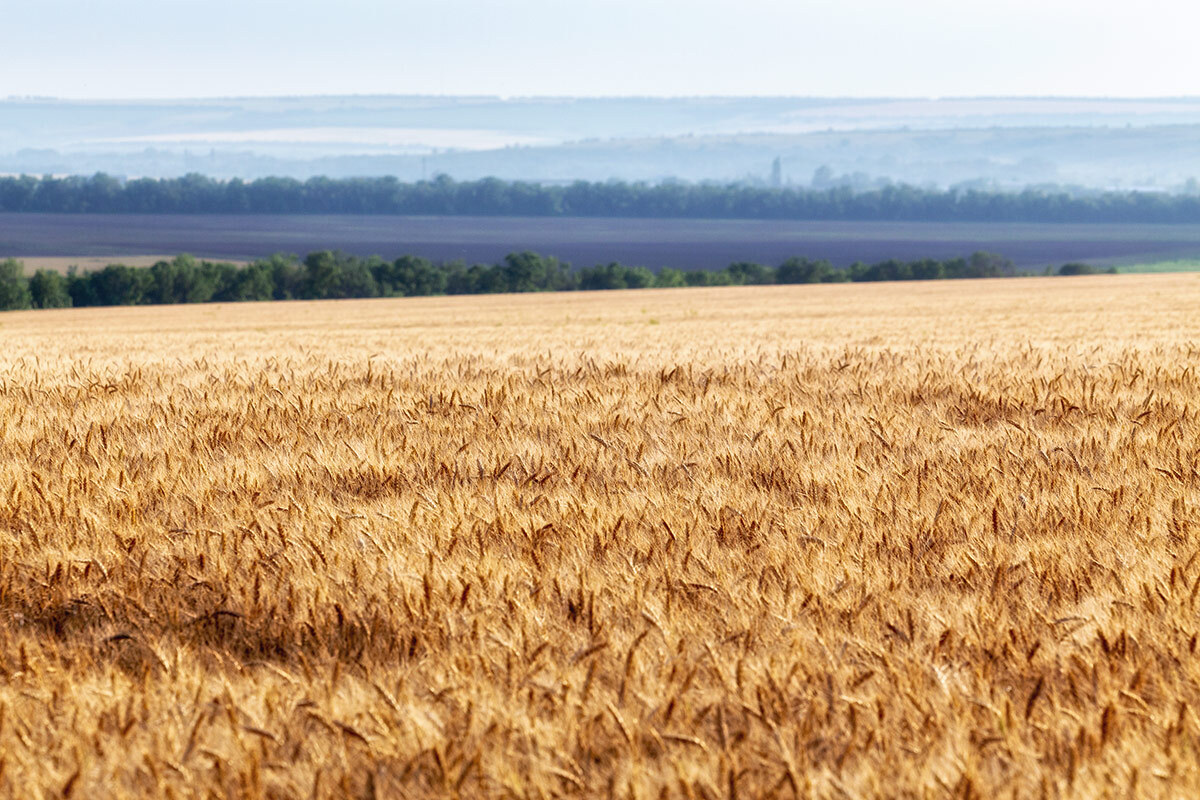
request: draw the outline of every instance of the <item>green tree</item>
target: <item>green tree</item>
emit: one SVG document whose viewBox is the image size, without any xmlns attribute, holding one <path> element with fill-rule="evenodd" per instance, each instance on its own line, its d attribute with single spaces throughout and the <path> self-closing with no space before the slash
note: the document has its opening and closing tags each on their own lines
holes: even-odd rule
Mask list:
<svg viewBox="0 0 1200 800">
<path fill-rule="evenodd" d="M 818 283 L 829 280 L 829 276 L 833 269 L 831 264 L 826 260 L 815 261 L 805 258 L 792 257 L 786 260 L 776 269 L 776 281 L 781 284 Z"/>
<path fill-rule="evenodd" d="M 626 267 L 625 280 L 625 284 L 627 288 L 634 289 L 648 288 L 654 285 L 655 277 L 653 273 L 648 268 L 641 266 Z"/>
<path fill-rule="evenodd" d="M 274 299 L 276 288 L 273 282 L 271 265 L 269 261 L 256 261 L 237 270 L 224 298 L 233 301 L 268 301 Z"/>
<path fill-rule="evenodd" d="M 351 257 L 339 264 L 338 278 L 334 289 L 334 293 L 325 297 L 348 298 L 356 298 L 375 297 L 379 295 L 379 289 L 369 264 L 358 259 Z"/>
<path fill-rule="evenodd" d="M 550 291 L 571 288 L 572 281 L 569 266 L 552 257 L 544 257 L 528 250 L 518 253 L 509 253 L 500 267 L 507 290 L 513 292 Z"/>
<path fill-rule="evenodd" d="M 187 302 L 202 302 L 225 301 L 234 299 L 231 294 L 239 272 L 239 268 L 231 263 L 202 261 L 199 265 L 197 272 L 197 280 L 192 293 L 188 298 Z"/>
<path fill-rule="evenodd" d="M 732 282 L 739 285 L 761 285 L 775 283 L 774 269 L 754 262 L 736 262 L 729 265 L 726 271 L 729 275 Z"/>
<path fill-rule="evenodd" d="M 276 253 L 264 261 L 259 261 L 254 263 L 262 266 L 270 275 L 273 292 L 273 299 L 280 300 L 299 298 L 303 295 L 304 269 L 300 264 L 298 256 L 290 254 Z"/>
<path fill-rule="evenodd" d="M 670 288 L 683 287 L 687 285 L 683 272 L 677 269 L 663 267 L 655 277 L 654 284 L 655 288 Z"/>
<path fill-rule="evenodd" d="M 304 271 L 300 289 L 302 299 L 320 299 L 332 297 L 339 283 L 340 275 L 339 254 L 326 250 L 311 253 L 304 259 Z"/>
<path fill-rule="evenodd" d="M 445 293 L 447 287 L 447 270 L 439 268 L 427 259 L 411 256 L 402 256 L 390 264 L 382 264 L 376 274 L 381 293 L 391 296 L 425 296 Z"/>
<path fill-rule="evenodd" d="M 606 265 L 598 265 L 594 267 L 581 269 L 578 275 L 579 287 L 584 290 L 614 290 L 627 288 L 626 278 L 628 270 L 625 266 L 617 262 L 612 262 Z"/>
<path fill-rule="evenodd" d="M 70 307 L 73 303 L 68 288 L 67 279 L 61 274 L 52 270 L 38 269 L 28 281 L 32 307 L 41 309 Z"/>
<path fill-rule="evenodd" d="M 941 279 L 945 277 L 945 268 L 942 262 L 931 259 L 926 259 L 911 263 L 911 271 L 913 279 L 922 280 L 928 280 Z"/>
<path fill-rule="evenodd" d="M 1056 274 L 1063 276 L 1088 275 L 1097 273 L 1096 268 L 1091 265 L 1086 263 L 1073 262 L 1062 265 Z"/>
<path fill-rule="evenodd" d="M 28 309 L 31 305 L 31 299 L 29 283 L 24 274 L 24 267 L 23 263 L 11 258 L 0 261 L 0 310 Z"/>
<path fill-rule="evenodd" d="M 130 267 L 122 264 L 110 264 L 103 269 L 83 276 L 90 286 L 96 305 L 110 306 L 121 305 L 135 305 L 147 303 L 152 287 L 152 278 L 149 270 Z"/>
<path fill-rule="evenodd" d="M 220 273 L 208 262 L 199 263 L 192 255 L 182 254 L 169 261 L 159 261 L 150 268 L 150 287 L 147 292 L 147 302 L 157 304 L 166 304 L 208 302 L 219 288 Z"/>
<path fill-rule="evenodd" d="M 963 277 L 976 278 L 1012 276 L 1015 272 L 1015 267 L 1012 261 L 998 254 L 982 251 L 977 251 L 971 255 L 967 263 L 966 271 Z"/>
<path fill-rule="evenodd" d="M 696 287 L 726 285 L 731 285 L 731 278 L 725 270 L 717 271 L 699 269 L 688 271 L 684 274 L 685 280 L 688 286 Z"/>
</svg>

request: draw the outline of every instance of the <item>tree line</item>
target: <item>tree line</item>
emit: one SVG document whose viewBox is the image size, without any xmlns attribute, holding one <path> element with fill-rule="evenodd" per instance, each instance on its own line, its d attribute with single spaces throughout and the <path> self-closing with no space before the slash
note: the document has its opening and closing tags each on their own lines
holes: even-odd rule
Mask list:
<svg viewBox="0 0 1200 800">
<path fill-rule="evenodd" d="M 102 173 L 91 176 L 0 177 L 0 212 L 139 213 L 478 215 L 894 221 L 1052 222 L 1122 222 L 1167 223 L 1200 222 L 1200 196 L 1145 192 L 1105 192 L 1086 195 L 1054 190 L 1029 189 L 1018 193 L 967 189 L 936 190 L 900 184 L 864 191 L 844 187 L 814 188 L 765 188 L 740 184 L 588 182 L 555 185 L 494 179 L 460 182 L 441 175 L 432 180 L 405 184 L 393 177 L 337 179 L 318 177 L 303 181 L 281 177 L 222 181 L 193 173 L 179 178 L 122 180 Z"/>
<path fill-rule="evenodd" d="M 887 260 L 873 264 L 857 263 L 840 270 L 824 260 L 791 258 L 776 267 L 750 262 L 734 262 L 724 269 L 688 271 L 666 268 L 654 272 L 644 267 L 612 263 L 576 270 L 558 259 L 528 251 L 508 254 L 500 263 L 467 265 L 461 261 L 437 262 L 408 254 L 389 262 L 379 257 L 364 258 L 329 250 L 310 253 L 303 259 L 282 253 L 244 265 L 209 261 L 183 255 L 142 268 L 116 264 L 85 273 L 72 268 L 66 274 L 42 268 L 27 276 L 22 263 L 12 258 L 0 262 L 0 310 L 101 306 L 311 299 L 329 299 L 556 291 L 949 279 L 1020 276 L 1011 261 L 997 254 L 979 251 L 966 258 L 909 261 Z M 1090 265 L 1064 264 L 1058 274 L 1086 274 L 1095 271 Z"/>
</svg>

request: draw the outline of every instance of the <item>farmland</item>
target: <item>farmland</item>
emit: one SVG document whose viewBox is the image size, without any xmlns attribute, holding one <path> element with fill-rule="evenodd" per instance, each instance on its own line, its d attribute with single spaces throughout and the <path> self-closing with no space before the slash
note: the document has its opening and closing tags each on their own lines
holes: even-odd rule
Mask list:
<svg viewBox="0 0 1200 800">
<path fill-rule="evenodd" d="M 42 797 L 834 797 L 1190 796 L 1200 791 L 1199 448 L 1200 277 L 1175 274 L 1028 279 L 36 311 L 0 314 L 0 795 Z"/>
<path fill-rule="evenodd" d="M 827 259 L 839 266 L 890 259 L 955 258 L 980 250 L 1002 253 L 1023 269 L 1035 270 L 1076 260 L 1103 266 L 1200 257 L 1200 225 L 856 222 L 581 218 L 340 216 L 300 215 L 177 215 L 0 213 L 0 258 L 54 259 L 61 264 L 84 256 L 91 261 L 185 252 L 206 258 L 248 261 L 278 252 L 304 253 L 325 248 L 388 258 L 409 254 L 433 259 L 493 263 L 512 251 L 534 250 L 584 267 L 613 261 L 655 267 L 718 269 L 738 260 L 775 265 L 792 256 Z"/>
</svg>

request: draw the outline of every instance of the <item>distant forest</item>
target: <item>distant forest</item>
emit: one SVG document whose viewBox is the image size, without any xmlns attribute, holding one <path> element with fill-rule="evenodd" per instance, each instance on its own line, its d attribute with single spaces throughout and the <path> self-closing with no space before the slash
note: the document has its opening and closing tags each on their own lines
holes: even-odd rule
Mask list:
<svg viewBox="0 0 1200 800">
<path fill-rule="evenodd" d="M 42 269 L 26 277 L 22 263 L 14 259 L 0 260 L 0 310 L 73 307 L 313 299 L 332 299 L 524 292 L 794 284 L 1010 277 L 1020 275 L 1011 261 L 995 253 L 976 252 L 968 258 L 910 261 L 889 260 L 873 264 L 858 263 L 837 270 L 827 261 L 792 257 L 776 267 L 738 261 L 721 270 L 684 271 L 668 268 L 654 272 L 644 267 L 612 263 L 575 270 L 567 263 L 531 252 L 510 253 L 501 263 L 466 265 L 461 262 L 438 262 L 407 255 L 390 262 L 378 257 L 362 258 L 334 251 L 317 251 L 304 258 L 280 254 L 242 266 L 229 263 L 201 261 L 186 254 L 142 268 L 116 264 L 84 274 L 73 269 L 66 274 Z M 1095 272 L 1090 265 L 1066 263 L 1053 274 L 1077 275 Z"/>
<path fill-rule="evenodd" d="M 557 185 L 489 179 L 459 183 L 443 175 L 429 181 L 404 183 L 394 178 L 310 179 L 270 178 L 222 181 L 194 174 L 179 178 L 122 180 L 101 173 L 90 177 L 0 177 L 0 212 L 113 213 L 465 215 L 900 221 L 1200 223 L 1200 196 L 1139 192 L 1110 192 L 1082 195 L 1032 189 L 1017 193 L 970 190 L 932 190 L 897 184 L 869 191 L 857 191 L 844 187 L 822 189 L 766 188 L 732 184 L 585 182 Z"/>
</svg>

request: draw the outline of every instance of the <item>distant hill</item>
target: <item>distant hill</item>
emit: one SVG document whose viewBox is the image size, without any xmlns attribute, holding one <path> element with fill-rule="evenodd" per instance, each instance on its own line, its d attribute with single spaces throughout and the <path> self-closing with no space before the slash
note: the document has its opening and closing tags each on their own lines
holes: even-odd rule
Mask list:
<svg viewBox="0 0 1200 800">
<path fill-rule="evenodd" d="M 197 172 L 216 177 L 395 175 L 407 181 L 444 173 L 463 181 L 487 176 L 544 181 L 603 180 L 772 181 L 772 161 L 780 159 L 779 181 L 794 185 L 849 183 L 861 187 L 887 180 L 938 186 L 972 183 L 1008 188 L 1044 184 L 1102 188 L 1190 189 L 1189 179 L 1200 175 L 1200 98 L 1165 100 L 1006 98 L 921 99 L 360 97 L 331 97 L 85 102 L 17 98 L 0 101 L 0 173 L 87 174 L 102 171 L 122 177 L 167 177 Z"/>
</svg>

